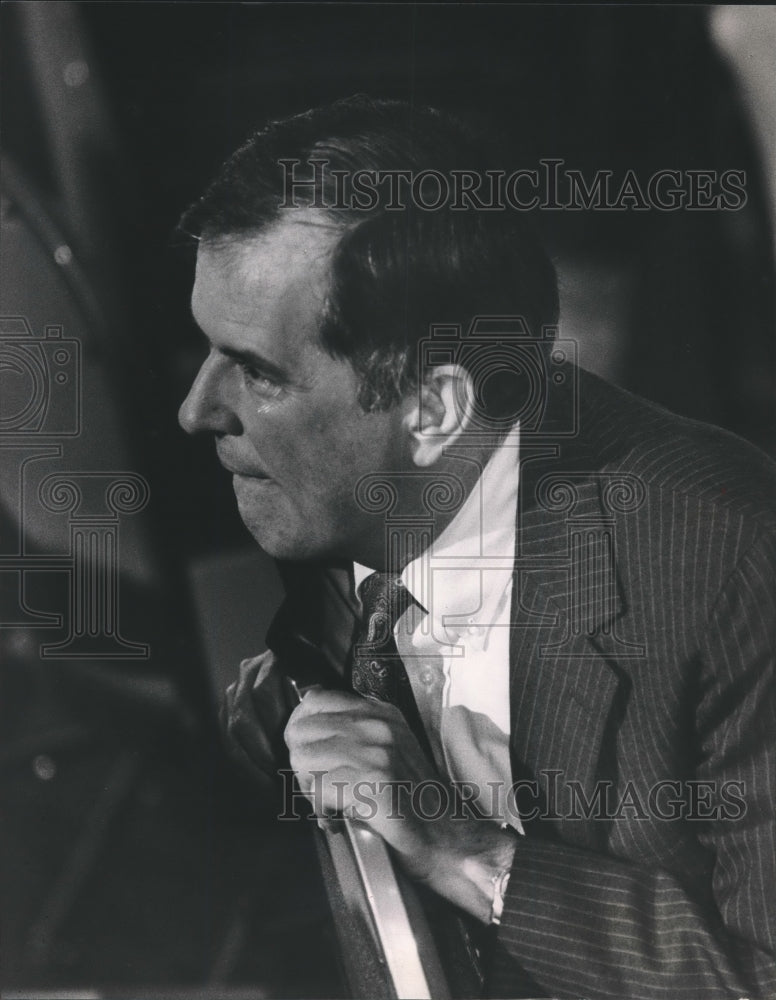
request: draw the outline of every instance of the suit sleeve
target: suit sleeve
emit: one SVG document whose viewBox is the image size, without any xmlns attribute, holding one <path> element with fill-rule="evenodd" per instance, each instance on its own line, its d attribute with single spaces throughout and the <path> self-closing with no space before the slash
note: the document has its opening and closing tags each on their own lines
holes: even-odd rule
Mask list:
<svg viewBox="0 0 776 1000">
<path fill-rule="evenodd" d="M 703 901 L 689 892 L 672 874 L 551 841 L 527 838 L 518 844 L 496 944 L 490 986 L 491 995 L 709 1000 L 720 998 L 759 1000 L 776 997 L 776 845 L 774 826 L 776 712 L 774 685 L 774 632 L 776 628 L 776 553 L 773 540 L 762 539 L 746 553 L 724 585 L 707 624 L 701 651 L 701 696 L 696 706 L 696 779 L 740 792 L 742 815 L 699 825 L 698 842 L 713 853 L 713 871 Z"/>
</svg>

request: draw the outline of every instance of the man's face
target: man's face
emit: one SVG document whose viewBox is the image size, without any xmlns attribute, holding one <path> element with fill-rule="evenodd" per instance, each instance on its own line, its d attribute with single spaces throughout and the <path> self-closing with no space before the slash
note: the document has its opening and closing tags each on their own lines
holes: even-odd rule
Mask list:
<svg viewBox="0 0 776 1000">
<path fill-rule="evenodd" d="M 402 460 L 401 408 L 367 415 L 357 403 L 358 377 L 348 362 L 334 359 L 318 344 L 318 324 L 327 288 L 329 254 L 338 235 L 332 228 L 310 221 L 284 221 L 259 236 L 218 248 L 200 245 L 192 301 L 193 317 L 210 342 L 210 351 L 180 409 L 179 422 L 188 433 L 212 432 L 220 461 L 233 475 L 233 485 L 242 519 L 262 549 L 278 559 L 344 558 L 364 560 L 382 526 L 361 510 L 353 499 L 356 482 L 367 473 L 401 468 Z"/>
</svg>

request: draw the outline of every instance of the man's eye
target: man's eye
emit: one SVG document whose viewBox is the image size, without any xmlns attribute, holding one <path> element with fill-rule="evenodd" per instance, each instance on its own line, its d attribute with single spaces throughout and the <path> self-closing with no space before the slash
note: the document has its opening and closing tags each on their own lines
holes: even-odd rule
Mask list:
<svg viewBox="0 0 776 1000">
<path fill-rule="evenodd" d="M 246 379 L 252 387 L 263 393 L 274 395 L 279 393 L 282 388 L 276 381 L 254 366 L 249 363 L 245 362 L 239 365 Z"/>
</svg>

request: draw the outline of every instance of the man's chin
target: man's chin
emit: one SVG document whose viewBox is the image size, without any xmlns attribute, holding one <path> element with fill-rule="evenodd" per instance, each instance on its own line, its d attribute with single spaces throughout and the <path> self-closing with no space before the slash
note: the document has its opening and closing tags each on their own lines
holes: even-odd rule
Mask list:
<svg viewBox="0 0 776 1000">
<path fill-rule="evenodd" d="M 245 512 L 240 508 L 240 517 L 254 540 L 265 553 L 275 559 L 291 559 L 296 558 L 293 551 L 295 547 L 290 541 L 286 535 L 273 520 L 267 517 L 257 516 L 255 511 Z"/>
<path fill-rule="evenodd" d="M 284 560 L 296 560 L 310 558 L 306 551 L 307 547 L 298 521 L 287 508 L 285 497 L 272 480 L 234 475 L 233 486 L 241 519 L 260 548 L 272 558 Z"/>
<path fill-rule="evenodd" d="M 240 516 L 243 522 L 260 546 L 269 552 L 270 539 L 277 533 L 278 520 L 282 520 L 282 498 L 278 496 L 271 497 L 272 481 L 264 478 L 250 477 L 234 474 L 232 480 L 233 487 Z"/>
</svg>

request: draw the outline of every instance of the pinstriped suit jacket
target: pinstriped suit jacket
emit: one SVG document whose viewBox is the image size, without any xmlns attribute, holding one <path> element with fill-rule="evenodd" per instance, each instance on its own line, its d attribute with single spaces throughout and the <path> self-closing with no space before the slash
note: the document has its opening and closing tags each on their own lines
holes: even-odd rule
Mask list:
<svg viewBox="0 0 776 1000">
<path fill-rule="evenodd" d="M 774 827 L 776 716 L 774 665 L 776 638 L 776 469 L 760 452 L 725 432 L 678 417 L 581 372 L 578 433 L 552 457 L 523 448 L 511 644 L 512 763 L 526 815 L 535 815 L 517 849 L 490 971 L 489 992 L 497 996 L 696 998 L 776 997 L 776 841 Z"/>
<path fill-rule="evenodd" d="M 769 459 L 731 434 L 680 418 L 580 371 L 577 422 L 571 437 L 554 434 L 568 418 L 550 414 L 539 435 L 521 434 L 521 473 L 511 635 L 511 760 L 527 836 L 517 844 L 502 920 L 488 963 L 488 994 L 507 997 L 760 998 L 776 996 L 776 910 L 774 633 L 776 629 L 776 471 Z M 313 650 L 322 630 L 320 593 L 306 568 L 285 567 L 289 598 L 268 636 L 269 646 L 313 676 L 325 666 Z"/>
</svg>

